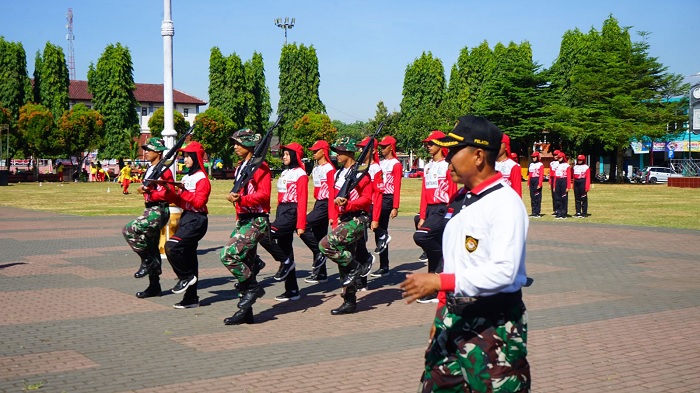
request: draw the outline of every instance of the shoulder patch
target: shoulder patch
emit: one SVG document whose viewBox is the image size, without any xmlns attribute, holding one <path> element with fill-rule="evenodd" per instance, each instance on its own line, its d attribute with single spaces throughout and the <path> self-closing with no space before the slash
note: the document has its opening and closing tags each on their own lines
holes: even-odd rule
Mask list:
<svg viewBox="0 0 700 393">
<path fill-rule="evenodd" d="M 478 247 L 479 240 L 471 236 L 466 236 L 465 241 L 465 247 L 467 251 L 471 253 L 475 251 Z"/>
</svg>

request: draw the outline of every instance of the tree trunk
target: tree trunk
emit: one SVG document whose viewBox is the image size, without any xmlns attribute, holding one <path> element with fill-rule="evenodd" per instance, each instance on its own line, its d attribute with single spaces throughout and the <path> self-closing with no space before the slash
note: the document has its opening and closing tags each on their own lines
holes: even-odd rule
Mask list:
<svg viewBox="0 0 700 393">
<path fill-rule="evenodd" d="M 626 148 L 622 147 L 621 147 L 617 149 L 616 154 L 616 180 L 615 182 L 620 184 L 624 183 L 623 166 L 624 156 Z M 612 167 L 611 169 L 611 174 L 612 172 Z"/>
</svg>

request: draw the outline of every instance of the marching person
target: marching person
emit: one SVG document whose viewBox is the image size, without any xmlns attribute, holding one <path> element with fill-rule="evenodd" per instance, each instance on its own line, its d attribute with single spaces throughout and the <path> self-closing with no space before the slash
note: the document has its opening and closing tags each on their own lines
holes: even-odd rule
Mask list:
<svg viewBox="0 0 700 393">
<path fill-rule="evenodd" d="M 204 150 L 200 142 L 191 142 L 186 146 L 180 149 L 184 156 L 184 163 L 188 170 L 187 174 L 181 179 L 181 183 L 176 183 L 177 193 L 167 195 L 169 201 L 183 210 L 179 222 L 177 231 L 166 241 L 165 248 L 167 258 L 178 278 L 178 282 L 172 290 L 175 294 L 184 293 L 182 301 L 173 305 L 175 309 L 181 309 L 194 308 L 199 306 L 199 298 L 197 294 L 198 268 L 198 262 L 197 251 L 198 243 L 206 234 L 208 227 L 208 213 L 207 204 L 211 191 L 211 186 L 203 165 Z"/>
<path fill-rule="evenodd" d="M 519 164 L 511 158 L 510 145 L 510 138 L 504 132 L 495 167 L 496 170 L 502 173 L 505 182 L 512 187 L 515 192 L 522 198 L 522 177 L 521 168 Z"/>
<path fill-rule="evenodd" d="M 425 353 L 425 366 L 419 391 L 426 392 L 442 391 L 483 393 L 490 392 L 528 392 L 531 384 L 529 364 L 527 360 L 527 315 L 520 288 L 526 284 L 525 249 L 528 227 L 527 213 L 521 199 L 504 180 L 501 173 L 494 169 L 502 135 L 501 131 L 485 118 L 469 115 L 460 118 L 453 131 L 435 142 L 449 149 L 448 159 L 452 172 L 465 187 L 453 197 L 447 215 L 451 217 L 447 223 L 443 234 L 444 271 L 440 274 L 412 273 L 400 286 L 407 304 L 439 290 L 439 302 L 431 331 L 430 343 Z"/>
<path fill-rule="evenodd" d="M 558 156 L 558 164 L 555 171 L 555 183 L 554 187 L 555 193 L 555 219 L 567 219 L 568 211 L 568 193 L 571 187 L 571 167 L 567 160 L 564 152 L 560 152 Z"/>
<path fill-rule="evenodd" d="M 425 165 L 422 183 L 419 219 L 416 231 L 413 236 L 414 242 L 422 248 L 428 259 L 428 273 L 440 273 L 441 269 L 440 265 L 443 257 L 442 248 L 442 239 L 445 222 L 444 218 L 447 211 L 447 204 L 450 198 L 457 190 L 457 185 L 452 180 L 449 173 L 448 164 L 445 158 L 448 149 L 437 145 L 435 141 L 446 136 L 443 132 L 436 130 L 430 133 L 428 137 L 423 140 L 424 145 L 432 157 L 431 161 Z M 416 300 L 420 303 L 437 303 L 437 298 L 434 293 Z"/>
<path fill-rule="evenodd" d="M 397 216 L 400 203 L 400 198 L 401 182 L 403 174 L 403 167 L 396 157 L 396 146 L 397 142 L 395 138 L 391 136 L 385 136 L 378 144 L 384 159 L 379 163 L 382 171 L 384 186 L 379 223 L 379 227 L 374 231 L 376 247 L 375 253 L 379 254 L 380 260 L 380 267 L 375 271 L 371 273 L 371 277 L 380 277 L 389 273 L 389 258 L 388 245 L 391 240 L 391 237 L 388 232 L 389 220 Z"/>
<path fill-rule="evenodd" d="M 257 256 L 257 245 L 264 238 L 268 236 L 271 186 L 271 174 L 267 162 L 263 162 L 253 173 L 252 179 L 237 193 L 230 192 L 226 199 L 234 204 L 237 218 L 236 225 L 227 244 L 220 252 L 220 260 L 238 281 L 238 287 L 240 298 L 238 305 L 239 310 L 230 317 L 223 320 L 225 325 L 236 325 L 244 323 L 253 324 L 254 320 L 252 307 L 257 299 L 266 293 L 257 280 L 257 275 L 265 265 Z M 235 171 L 234 182 L 240 178 L 242 171 L 250 162 L 255 148 L 262 138 L 250 129 L 242 129 L 234 133 L 231 138 L 234 144 L 234 153 L 241 159 Z"/>
<path fill-rule="evenodd" d="M 536 151 L 531 154 L 532 160 L 528 169 L 528 183 L 530 192 L 531 204 L 531 213 L 530 217 L 537 218 L 542 217 L 541 212 L 542 191 L 542 187 L 544 175 L 544 166 L 542 162 L 540 162 L 540 153 Z"/>
<path fill-rule="evenodd" d="M 356 297 L 357 287 L 357 278 L 368 271 L 366 264 L 361 265 L 356 258 L 355 250 L 357 241 L 361 241 L 364 236 L 365 227 L 369 221 L 369 211 L 372 200 L 372 188 L 370 183 L 369 176 L 362 176 L 357 185 L 349 194 L 347 198 L 337 197 L 338 192 L 342 189 L 346 175 L 355 163 L 356 141 L 350 138 L 344 137 L 332 144 L 331 149 L 338 154 L 337 159 L 341 169 L 336 173 L 335 186 L 335 197 L 333 205 L 329 205 L 329 224 L 333 225 L 333 229 L 319 242 L 319 249 L 329 259 L 338 264 L 344 302 L 339 308 L 331 310 L 331 315 L 338 315 L 354 313 L 358 310 Z"/>
<path fill-rule="evenodd" d="M 312 176 L 314 187 L 314 195 L 315 201 L 313 209 L 307 214 L 306 221 L 306 227 L 300 238 L 311 251 L 313 255 L 312 274 L 303 280 L 308 283 L 317 283 L 327 281 L 327 276 L 326 257 L 319 251 L 319 242 L 328 234 L 328 204 L 334 200 L 334 179 L 336 170 L 330 159 L 330 146 L 325 140 L 317 140 L 310 149 L 313 154 L 313 158 L 316 164 L 312 171 Z"/>
<path fill-rule="evenodd" d="M 370 152 L 367 156 L 365 163 L 368 167 L 367 173 L 370 179 L 370 183 L 372 191 L 372 203 L 370 206 L 370 214 L 371 218 L 370 229 L 374 232 L 379 226 L 379 219 L 381 211 L 380 207 L 382 202 L 384 182 L 377 149 L 379 142 L 375 139 Z M 365 227 L 364 235 L 364 239 L 361 239 L 357 242 L 356 255 L 357 260 L 365 264 L 363 267 L 370 271 L 376 256 L 368 251 L 367 247 L 368 231 Z M 357 291 L 366 291 L 368 286 L 367 275 L 362 275 L 358 278 Z M 357 144 L 357 148 L 365 148 L 369 142 L 370 137 L 368 136 Z"/>
<path fill-rule="evenodd" d="M 579 218 L 583 218 L 587 217 L 588 201 L 587 194 L 590 189 L 590 168 L 585 162 L 585 155 L 577 155 L 577 163 L 573 169 L 573 174 L 574 182 L 573 186 L 574 190 L 576 212 L 575 217 Z"/>
<path fill-rule="evenodd" d="M 556 169 L 559 164 L 558 155 L 560 154 L 560 150 L 555 150 L 552 154 L 552 160 L 549 165 L 550 166 L 549 179 L 549 184 L 551 193 L 552 201 L 552 207 L 553 211 L 552 215 L 556 216 L 556 206 L 555 187 L 554 189 L 556 174 Z"/>
<path fill-rule="evenodd" d="M 141 258 L 141 264 L 139 270 L 134 275 L 135 279 L 149 275 L 149 285 L 145 290 L 136 293 L 137 298 L 147 298 L 161 295 L 160 276 L 162 270 L 161 266 L 162 262 L 159 247 L 160 230 L 169 221 L 169 211 L 166 193 L 169 185 L 152 184 L 147 187 L 140 185 L 136 191 L 144 196 L 145 208 L 142 215 L 129 223 L 124 227 L 122 233 L 125 239 L 134 252 Z M 147 179 L 152 175 L 154 167 L 160 162 L 163 152 L 167 149 L 161 139 L 153 137 L 148 139 L 142 147 L 144 156 L 150 165 L 146 173 Z M 173 182 L 173 176 L 170 169 L 166 169 L 158 180 Z"/>
<path fill-rule="evenodd" d="M 286 168 L 281 174 L 277 182 L 278 202 L 275 221 L 270 224 L 270 235 L 262 238 L 260 242 L 264 249 L 270 253 L 274 259 L 280 263 L 278 270 L 274 276 L 275 281 L 285 281 L 285 292 L 274 299 L 280 301 L 298 300 L 300 296 L 296 275 L 293 247 L 294 233 L 301 235 L 305 232 L 308 194 L 308 176 L 305 170 L 303 160 L 303 147 L 295 141 L 285 146 L 281 146 L 282 155 L 282 161 Z"/>
</svg>

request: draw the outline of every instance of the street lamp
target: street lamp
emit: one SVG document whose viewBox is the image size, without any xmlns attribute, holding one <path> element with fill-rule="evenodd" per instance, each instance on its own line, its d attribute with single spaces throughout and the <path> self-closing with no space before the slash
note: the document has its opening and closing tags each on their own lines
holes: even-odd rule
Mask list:
<svg viewBox="0 0 700 393">
<path fill-rule="evenodd" d="M 281 18 L 276 18 L 274 22 L 277 27 L 284 29 L 285 35 L 285 46 L 287 43 L 287 30 L 293 28 L 295 24 L 295 19 L 293 16 L 291 19 L 291 23 L 289 17 L 285 17 L 284 20 Z"/>
</svg>

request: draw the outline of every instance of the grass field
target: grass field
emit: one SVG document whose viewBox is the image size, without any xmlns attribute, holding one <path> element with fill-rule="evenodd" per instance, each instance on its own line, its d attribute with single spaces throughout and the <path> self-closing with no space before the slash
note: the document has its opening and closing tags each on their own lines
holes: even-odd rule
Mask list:
<svg viewBox="0 0 700 393">
<path fill-rule="evenodd" d="M 584 220 L 569 219 L 571 221 L 692 229 L 700 231 L 700 189 L 671 188 L 663 184 L 652 185 L 638 184 L 594 184 L 589 194 L 589 217 Z M 143 197 L 134 192 L 124 196 L 118 183 L 18 183 L 0 188 L 0 206 L 6 206 L 45 211 L 63 214 L 92 216 L 97 215 L 134 215 L 139 213 L 143 205 Z M 210 214 L 219 215 L 233 215 L 233 207 L 225 198 L 232 185 L 231 181 L 212 181 L 212 191 L 208 205 Z M 420 192 L 420 179 L 403 179 L 400 215 L 413 215 L 418 211 Z M 544 194 L 542 210 L 543 215 L 551 213 L 551 198 L 548 188 Z M 529 195 L 523 182 L 524 193 L 523 200 L 529 213 L 530 209 Z M 573 190 L 569 195 L 569 214 L 575 213 Z M 553 220 L 553 216 L 547 215 L 540 220 Z M 273 210 L 276 203 L 276 196 L 273 196 Z M 309 207 L 313 206 L 313 198 L 310 198 Z M 133 191 L 138 185 L 132 185 Z"/>
</svg>

